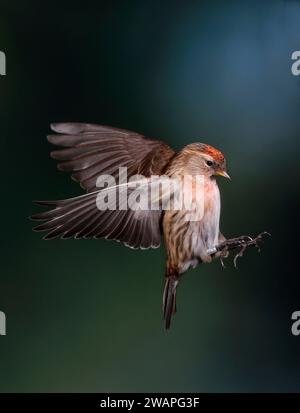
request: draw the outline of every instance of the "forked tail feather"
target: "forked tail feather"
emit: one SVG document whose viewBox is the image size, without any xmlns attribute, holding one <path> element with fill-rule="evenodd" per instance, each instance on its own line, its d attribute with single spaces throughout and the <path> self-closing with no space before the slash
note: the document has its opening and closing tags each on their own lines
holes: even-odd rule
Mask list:
<svg viewBox="0 0 300 413">
<path fill-rule="evenodd" d="M 170 275 L 167 274 L 166 277 L 164 290 L 163 297 L 163 307 L 164 319 L 165 329 L 169 329 L 170 328 L 172 316 L 176 313 L 176 291 L 179 280 L 180 279 L 178 274 L 174 274 Z"/>
</svg>

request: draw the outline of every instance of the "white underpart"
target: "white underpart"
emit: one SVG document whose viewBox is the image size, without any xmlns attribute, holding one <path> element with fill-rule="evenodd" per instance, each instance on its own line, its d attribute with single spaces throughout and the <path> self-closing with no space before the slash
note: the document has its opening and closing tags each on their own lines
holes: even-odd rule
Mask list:
<svg viewBox="0 0 300 413">
<path fill-rule="evenodd" d="M 218 246 L 219 234 L 219 228 L 221 204 L 219 188 L 215 180 L 211 180 L 206 184 L 207 186 L 205 191 L 204 206 L 204 214 L 201 220 L 199 221 L 190 222 L 190 230 L 188 236 L 191 236 L 191 243 L 193 258 L 185 262 L 180 272 L 184 272 L 189 268 L 195 268 L 199 261 L 199 257 L 202 262 L 211 262 L 211 258 L 208 250 L 214 249 L 217 244 Z"/>
</svg>

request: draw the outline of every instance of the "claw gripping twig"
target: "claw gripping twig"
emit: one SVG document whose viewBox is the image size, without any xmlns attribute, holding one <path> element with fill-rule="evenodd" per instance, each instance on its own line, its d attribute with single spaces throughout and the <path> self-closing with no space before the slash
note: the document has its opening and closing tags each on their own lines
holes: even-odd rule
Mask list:
<svg viewBox="0 0 300 413">
<path fill-rule="evenodd" d="M 253 238 L 249 236 L 241 236 L 236 238 L 228 239 L 218 245 L 214 248 L 208 251 L 209 255 L 213 254 L 217 252 L 221 252 L 220 256 L 220 260 L 223 267 L 225 267 L 223 259 L 228 257 L 229 251 L 238 248 L 239 250 L 234 257 L 233 263 L 235 268 L 237 268 L 237 259 L 243 256 L 244 252 L 248 247 L 253 246 L 257 248 L 260 253 L 260 243 L 263 242 L 263 235 L 271 235 L 266 230 Z"/>
</svg>

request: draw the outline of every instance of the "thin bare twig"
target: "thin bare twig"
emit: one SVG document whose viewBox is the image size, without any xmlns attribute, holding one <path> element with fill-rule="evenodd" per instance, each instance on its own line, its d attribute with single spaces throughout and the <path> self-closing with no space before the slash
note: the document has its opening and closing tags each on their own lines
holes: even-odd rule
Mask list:
<svg viewBox="0 0 300 413">
<path fill-rule="evenodd" d="M 237 259 L 243 256 L 244 252 L 248 247 L 253 246 L 257 248 L 260 253 L 260 243 L 263 243 L 263 237 L 266 235 L 270 236 L 270 232 L 264 231 L 253 238 L 249 236 L 242 236 L 235 238 L 225 240 L 214 248 L 208 251 L 209 256 L 217 252 L 221 252 L 220 257 L 221 264 L 223 268 L 225 267 L 223 259 L 229 257 L 229 251 L 238 248 L 239 250 L 234 257 L 233 263 L 235 268 L 237 268 Z"/>
</svg>

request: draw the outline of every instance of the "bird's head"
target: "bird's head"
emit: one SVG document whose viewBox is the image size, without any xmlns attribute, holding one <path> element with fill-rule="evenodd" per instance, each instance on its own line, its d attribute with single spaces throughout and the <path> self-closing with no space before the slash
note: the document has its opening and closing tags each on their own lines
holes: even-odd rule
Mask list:
<svg viewBox="0 0 300 413">
<path fill-rule="evenodd" d="M 207 144 L 201 143 L 193 143 L 188 145 L 183 149 L 182 154 L 185 159 L 187 170 L 192 174 L 201 174 L 209 177 L 219 175 L 224 177 L 230 179 L 226 169 L 226 161 L 224 155 L 220 151 L 213 147 Z"/>
</svg>

